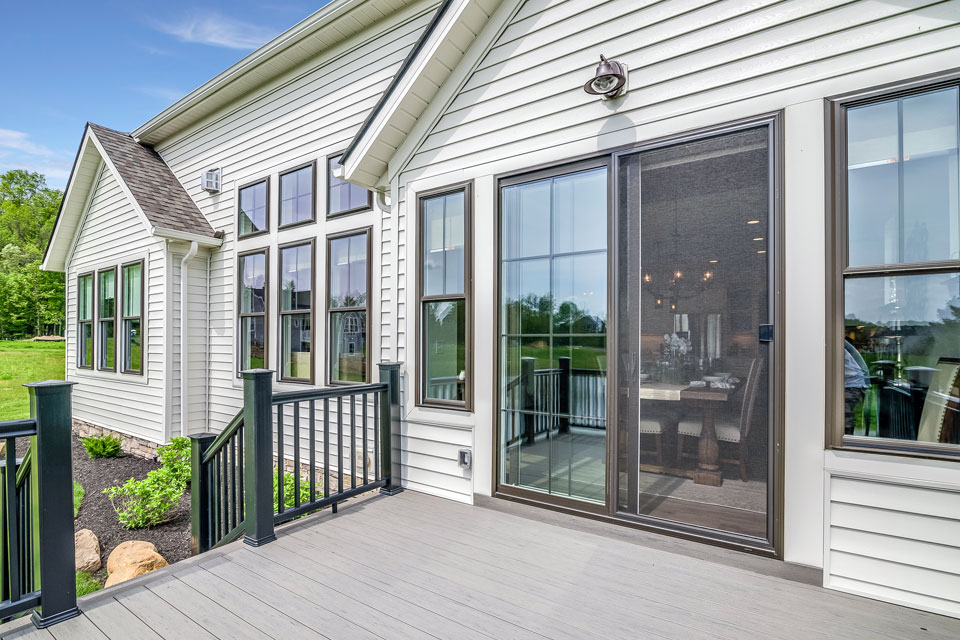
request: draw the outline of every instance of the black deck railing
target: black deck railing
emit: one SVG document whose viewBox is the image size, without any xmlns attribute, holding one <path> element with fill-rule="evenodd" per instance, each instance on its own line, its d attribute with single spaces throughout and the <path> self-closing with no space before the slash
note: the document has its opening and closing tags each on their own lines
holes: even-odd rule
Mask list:
<svg viewBox="0 0 960 640">
<path fill-rule="evenodd" d="M 244 407 L 220 434 L 192 435 L 192 550 L 194 555 L 243 537 L 246 543 L 257 546 L 273 540 L 275 526 L 331 505 L 335 512 L 339 502 L 377 488 L 390 495 L 399 491 L 399 463 L 392 454 L 392 448 L 399 445 L 399 364 L 380 363 L 380 382 L 275 393 L 272 389 L 273 372 L 265 370 L 244 371 Z M 292 506 L 287 506 L 285 479 L 291 473 L 293 477 Z"/>
<path fill-rule="evenodd" d="M 0 422 L 0 435 L 5 447 L 0 465 L 0 584 L 0 620 L 7 620 L 19 613 L 39 607 L 31 617 L 36 627 L 43 628 L 78 615 L 76 603 L 72 498 L 71 409 L 71 383 L 58 380 L 27 384 L 30 395 L 31 419 Z M 17 441 L 29 438 L 29 444 L 22 458 L 17 458 Z"/>
</svg>

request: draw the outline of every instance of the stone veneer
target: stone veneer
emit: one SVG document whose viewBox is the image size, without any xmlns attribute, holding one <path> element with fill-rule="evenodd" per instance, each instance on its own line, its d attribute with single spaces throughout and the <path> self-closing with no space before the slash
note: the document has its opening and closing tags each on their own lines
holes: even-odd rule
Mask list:
<svg viewBox="0 0 960 640">
<path fill-rule="evenodd" d="M 158 444 L 147 440 L 119 432 L 108 428 L 95 425 L 79 420 L 73 419 L 73 433 L 80 437 L 100 436 L 111 435 L 121 439 L 121 447 L 124 452 L 141 458 L 153 460 L 157 458 L 157 450 Z"/>
</svg>

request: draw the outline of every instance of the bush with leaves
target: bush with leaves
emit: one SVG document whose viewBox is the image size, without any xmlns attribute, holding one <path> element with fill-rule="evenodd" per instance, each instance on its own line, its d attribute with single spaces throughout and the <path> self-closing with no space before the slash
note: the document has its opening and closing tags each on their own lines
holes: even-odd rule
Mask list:
<svg viewBox="0 0 960 640">
<path fill-rule="evenodd" d="M 83 445 L 91 459 L 119 457 L 121 454 L 121 442 L 120 438 L 109 435 L 103 436 L 93 436 L 81 439 Z"/>
<path fill-rule="evenodd" d="M 170 444 L 158 447 L 158 453 L 162 467 L 186 486 L 189 486 L 191 475 L 191 456 L 190 441 L 187 437 L 177 437 L 172 439 Z"/>
<path fill-rule="evenodd" d="M 292 509 L 295 505 L 295 475 L 290 472 L 284 472 L 284 487 L 283 491 L 285 509 Z M 309 480 L 301 478 L 300 483 L 300 505 L 310 501 L 310 493 Z M 278 499 L 278 487 L 277 470 L 274 468 L 273 477 L 273 500 L 274 512 L 277 513 L 279 508 Z M 317 499 L 322 496 L 319 485 L 317 488 Z"/>
<path fill-rule="evenodd" d="M 132 478 L 122 485 L 104 490 L 117 513 L 120 525 L 128 529 L 135 529 L 156 526 L 167 521 L 169 512 L 178 504 L 185 489 L 185 484 L 164 467 L 148 473 L 146 479 L 138 480 Z"/>
</svg>

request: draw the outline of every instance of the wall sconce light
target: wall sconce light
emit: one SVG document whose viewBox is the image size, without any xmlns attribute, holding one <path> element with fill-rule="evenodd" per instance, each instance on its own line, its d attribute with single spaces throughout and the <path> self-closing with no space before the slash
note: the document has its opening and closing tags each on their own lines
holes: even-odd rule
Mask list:
<svg viewBox="0 0 960 640">
<path fill-rule="evenodd" d="M 617 61 L 609 61 L 601 54 L 601 61 L 595 72 L 595 76 L 584 85 L 584 90 L 589 94 L 602 96 L 604 100 L 610 100 L 621 96 L 626 91 L 627 77 L 627 66 Z"/>
</svg>

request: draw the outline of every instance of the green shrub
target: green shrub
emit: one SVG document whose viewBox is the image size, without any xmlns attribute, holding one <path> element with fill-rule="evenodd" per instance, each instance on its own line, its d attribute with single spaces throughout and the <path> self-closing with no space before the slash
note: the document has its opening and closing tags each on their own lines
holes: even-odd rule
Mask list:
<svg viewBox="0 0 960 640">
<path fill-rule="evenodd" d="M 74 518 L 77 518 L 79 509 L 81 505 L 82 500 L 85 495 L 85 490 L 81 484 L 73 480 L 73 510 Z"/>
<path fill-rule="evenodd" d="M 99 590 L 103 588 L 100 582 L 89 574 L 84 572 L 76 572 L 76 593 L 77 597 L 89 594 Z"/>
<path fill-rule="evenodd" d="M 170 473 L 185 486 L 189 486 L 191 475 L 191 461 L 190 457 L 191 453 L 189 438 L 183 437 L 172 438 L 171 444 L 158 447 L 158 453 L 162 467 Z"/>
<path fill-rule="evenodd" d="M 82 443 L 91 459 L 108 458 L 121 456 L 121 440 L 117 437 L 107 435 L 105 436 L 94 436 L 81 439 Z"/>
<path fill-rule="evenodd" d="M 164 523 L 168 518 L 168 512 L 177 505 L 185 489 L 185 485 L 166 468 L 161 468 L 148 473 L 146 479 L 138 480 L 132 478 L 122 485 L 104 490 L 116 511 L 121 526 L 130 529 L 146 528 Z"/>
<path fill-rule="evenodd" d="M 293 473 L 284 472 L 284 504 L 287 509 L 295 507 L 295 477 Z M 309 480 L 301 478 L 300 485 L 300 504 L 307 503 L 310 499 Z M 274 513 L 278 512 L 278 489 L 277 470 L 274 468 L 273 479 L 273 499 Z M 318 500 L 320 496 L 319 486 L 317 488 Z"/>
</svg>

